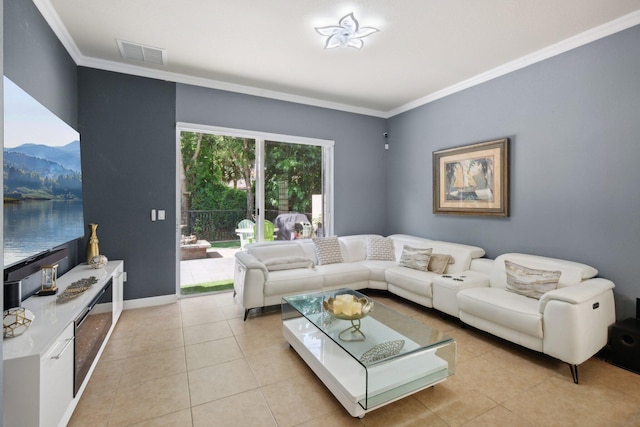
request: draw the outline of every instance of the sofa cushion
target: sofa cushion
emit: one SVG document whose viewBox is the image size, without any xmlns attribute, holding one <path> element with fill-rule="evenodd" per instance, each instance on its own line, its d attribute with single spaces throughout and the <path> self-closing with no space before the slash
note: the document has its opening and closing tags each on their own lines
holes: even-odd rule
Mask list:
<svg viewBox="0 0 640 427">
<path fill-rule="evenodd" d="M 431 298 L 433 297 L 432 288 L 432 280 L 437 277 L 436 273 L 397 266 L 387 269 L 385 274 L 386 280 L 388 284 L 396 286 L 415 294 Z"/>
<path fill-rule="evenodd" d="M 492 323 L 538 338 L 543 338 L 542 315 L 539 310 L 539 301 L 532 298 L 527 298 L 521 295 L 499 288 L 483 287 L 481 288 L 468 288 L 459 291 L 457 295 L 459 310 Z"/>
<path fill-rule="evenodd" d="M 424 271 L 428 271 L 428 266 L 430 257 L 432 253 L 432 248 L 425 249 L 412 247 L 407 245 L 404 245 L 402 254 L 399 261 L 399 265 L 402 267 L 407 267 L 412 269 Z"/>
<path fill-rule="evenodd" d="M 299 293 L 317 291 L 322 289 L 323 283 L 323 277 L 314 270 L 306 269 L 295 269 L 270 272 L 264 286 L 263 292 L 265 297 L 281 295 L 289 295 Z"/>
<path fill-rule="evenodd" d="M 343 262 L 356 262 L 365 260 L 367 255 L 367 239 L 368 235 L 353 235 L 349 236 L 342 236 L 338 238 L 342 253 Z"/>
<path fill-rule="evenodd" d="M 386 278 L 385 274 L 386 270 L 392 267 L 397 267 L 397 263 L 394 261 L 386 261 L 370 260 L 366 260 L 359 263 L 369 269 L 370 273 L 369 280 L 377 282 L 386 282 Z"/>
<path fill-rule="evenodd" d="M 370 275 L 370 269 L 359 263 L 334 263 L 332 264 L 326 264 L 318 266 L 316 270 L 323 278 L 323 286 L 328 288 L 345 287 L 353 287 L 350 285 L 356 285 L 356 288 L 362 288 L 367 286 Z"/>
<path fill-rule="evenodd" d="M 264 261 L 263 263 L 268 271 L 274 271 L 294 269 L 301 268 L 313 268 L 315 265 L 313 261 L 305 257 L 297 256 L 287 256 L 289 257 L 272 258 Z"/>
<path fill-rule="evenodd" d="M 337 237 L 328 237 L 324 238 L 313 238 L 313 241 L 319 265 L 338 263 L 343 263 L 343 257 L 340 248 L 340 244 Z"/>
<path fill-rule="evenodd" d="M 513 292 L 532 298 L 538 299 L 546 292 L 557 288 L 558 282 L 562 272 L 557 270 L 553 271 L 549 270 L 532 269 L 505 259 L 507 290 Z"/>
<path fill-rule="evenodd" d="M 395 259 L 394 248 L 392 239 L 380 236 L 372 235 L 367 237 L 367 260 L 389 260 L 394 261 Z"/>
<path fill-rule="evenodd" d="M 433 272 L 437 274 L 443 274 L 449 264 L 453 264 L 455 261 L 451 255 L 445 254 L 436 254 L 432 253 L 428 265 L 428 270 Z"/>
<path fill-rule="evenodd" d="M 445 271 L 448 274 L 454 274 L 461 273 L 469 269 L 472 259 L 478 258 L 480 256 L 484 255 L 484 251 L 480 248 L 472 246 L 454 243 L 439 241 L 434 241 L 432 244 L 433 253 L 444 254 L 448 254 L 454 259 L 454 263 L 448 265 Z"/>
</svg>

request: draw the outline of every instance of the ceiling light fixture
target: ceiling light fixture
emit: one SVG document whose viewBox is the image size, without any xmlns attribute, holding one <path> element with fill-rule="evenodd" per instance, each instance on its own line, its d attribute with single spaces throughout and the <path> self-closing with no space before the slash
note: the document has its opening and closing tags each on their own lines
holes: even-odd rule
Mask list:
<svg viewBox="0 0 640 427">
<path fill-rule="evenodd" d="M 360 28 L 358 22 L 352 13 L 341 18 L 337 26 L 315 27 L 316 32 L 327 38 L 324 48 L 329 49 L 339 47 L 350 47 L 360 49 L 364 44 L 363 38 L 381 30 L 373 27 L 364 27 Z"/>
</svg>

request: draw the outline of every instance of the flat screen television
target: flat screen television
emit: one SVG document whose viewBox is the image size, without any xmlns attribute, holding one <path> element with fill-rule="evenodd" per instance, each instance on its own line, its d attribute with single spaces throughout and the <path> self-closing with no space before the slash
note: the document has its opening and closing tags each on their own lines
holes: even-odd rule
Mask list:
<svg viewBox="0 0 640 427">
<path fill-rule="evenodd" d="M 3 163 L 4 191 L 3 211 L 4 215 L 4 261 L 5 275 L 8 268 L 26 264 L 71 241 L 84 236 L 84 223 L 82 193 L 82 180 L 79 133 L 37 101 L 4 75 L 4 159 Z"/>
</svg>

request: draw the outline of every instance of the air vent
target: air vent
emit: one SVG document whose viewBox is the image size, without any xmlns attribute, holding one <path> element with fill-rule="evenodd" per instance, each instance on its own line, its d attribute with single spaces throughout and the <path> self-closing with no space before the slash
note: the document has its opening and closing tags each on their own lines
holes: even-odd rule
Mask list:
<svg viewBox="0 0 640 427">
<path fill-rule="evenodd" d="M 158 65 L 166 66 L 166 50 L 125 41 L 117 39 L 117 42 L 122 58 L 127 59 L 135 60 Z"/>
</svg>

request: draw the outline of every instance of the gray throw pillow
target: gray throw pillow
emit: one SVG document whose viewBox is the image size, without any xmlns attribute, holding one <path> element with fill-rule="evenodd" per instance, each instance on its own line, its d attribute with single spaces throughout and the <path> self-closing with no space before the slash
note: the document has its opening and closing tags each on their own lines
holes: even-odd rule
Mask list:
<svg viewBox="0 0 640 427">
<path fill-rule="evenodd" d="M 286 257 L 272 258 L 263 262 L 268 271 L 276 271 L 293 269 L 306 268 L 314 268 L 315 266 L 313 261 L 307 258 L 299 256 L 290 256 Z"/>
<path fill-rule="evenodd" d="M 416 248 L 406 245 L 404 245 L 402 254 L 399 263 L 400 267 L 401 266 L 423 271 L 428 271 L 428 267 L 430 258 L 432 253 L 432 248 L 425 249 L 423 248 Z"/>
<path fill-rule="evenodd" d="M 558 283 L 561 275 L 561 271 L 553 271 L 533 269 L 517 264 L 506 259 L 505 262 L 507 283 L 506 290 L 513 292 L 532 298 L 539 299 L 544 293 L 557 288 Z"/>
</svg>

